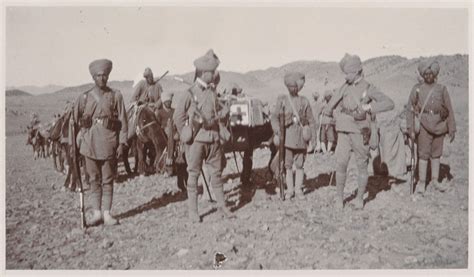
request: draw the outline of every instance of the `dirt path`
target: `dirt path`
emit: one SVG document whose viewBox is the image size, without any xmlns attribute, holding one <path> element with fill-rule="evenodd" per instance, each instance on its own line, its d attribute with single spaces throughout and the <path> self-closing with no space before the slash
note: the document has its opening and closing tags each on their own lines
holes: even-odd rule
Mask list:
<svg viewBox="0 0 474 277">
<path fill-rule="evenodd" d="M 441 163 L 450 165 L 453 177 L 450 189 L 445 193 L 429 190 L 424 198 L 414 201 L 409 197 L 407 184 L 388 185 L 384 178 L 370 178 L 368 200 L 363 211 L 352 210 L 350 201 L 342 213 L 333 210 L 332 199 L 335 192 L 334 186 L 327 186 L 331 169 L 334 165 L 334 157 L 309 157 L 306 166 L 306 199 L 281 202 L 273 186 L 265 184 L 265 171 L 261 169 L 255 171 L 252 182 L 258 186 L 250 202 L 239 202 L 239 188 L 238 179 L 229 180 L 225 185 L 227 201 L 231 207 L 237 207 L 235 220 L 221 220 L 217 216 L 213 205 L 203 198 L 199 200 L 200 213 L 205 215 L 201 224 L 186 223 L 186 196 L 178 191 L 174 177 L 153 176 L 135 179 L 116 184 L 112 212 L 120 218 L 121 224 L 113 227 L 95 227 L 82 231 L 79 227 L 79 206 L 77 194 L 60 190 L 65 176 L 53 171 L 51 159 L 33 161 L 31 149 L 26 147 L 22 136 L 7 137 L 6 145 L 6 269 L 212 269 L 214 254 L 218 250 L 228 257 L 221 269 L 274 269 L 443 268 L 466 268 L 468 256 L 468 153 L 467 115 L 466 118 L 457 118 L 460 123 L 455 145 L 450 151 L 450 156 Z M 254 155 L 254 168 L 263 168 L 269 157 L 268 150 L 257 150 Z M 356 171 L 352 166 L 345 192 L 349 199 L 355 189 Z M 235 173 L 234 161 L 229 159 L 225 174 Z M 89 201 L 86 193 L 86 208 Z"/>
</svg>

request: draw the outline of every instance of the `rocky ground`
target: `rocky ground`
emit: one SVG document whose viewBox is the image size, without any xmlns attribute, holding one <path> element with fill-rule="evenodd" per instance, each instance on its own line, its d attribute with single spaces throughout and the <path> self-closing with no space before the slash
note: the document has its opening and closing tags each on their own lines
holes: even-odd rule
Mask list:
<svg viewBox="0 0 474 277">
<path fill-rule="evenodd" d="M 329 185 L 330 173 L 334 165 L 334 157 L 320 155 L 308 157 L 306 164 L 305 198 L 281 202 L 276 186 L 269 183 L 265 168 L 270 152 L 264 148 L 254 152 L 253 192 L 248 197 L 242 196 L 234 162 L 230 158 L 225 172 L 227 181 L 225 187 L 227 201 L 237 218 L 230 221 L 218 218 L 214 204 L 208 202 L 205 195 L 199 199 L 199 209 L 204 221 L 198 225 L 186 222 L 186 195 L 180 192 L 175 183 L 175 177 L 166 178 L 158 175 L 126 180 L 115 185 L 113 212 L 120 220 L 121 225 L 109 227 L 92 227 L 85 230 L 80 229 L 79 194 L 61 190 L 65 176 L 53 171 L 51 159 L 33 160 L 31 148 L 24 145 L 25 135 L 8 136 L 6 142 L 6 269 L 212 269 L 216 251 L 228 257 L 220 269 L 410 269 L 467 268 L 468 260 L 468 134 L 467 116 L 456 118 L 459 123 L 456 144 L 448 149 L 449 156 L 442 159 L 444 176 L 449 170 L 453 177 L 447 192 L 441 193 L 429 187 L 425 197 L 414 198 L 410 197 L 407 183 L 389 183 L 387 177 L 370 177 L 365 208 L 361 211 L 353 210 L 350 200 L 355 196 L 357 172 L 352 162 L 345 193 L 348 201 L 342 213 L 333 209 L 332 199 L 335 192 L 334 184 Z M 86 191 L 86 208 L 90 200 Z"/>
</svg>

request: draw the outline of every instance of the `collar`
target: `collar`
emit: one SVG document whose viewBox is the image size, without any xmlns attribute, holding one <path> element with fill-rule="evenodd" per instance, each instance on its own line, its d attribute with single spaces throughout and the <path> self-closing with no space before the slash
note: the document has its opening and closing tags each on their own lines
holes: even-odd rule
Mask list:
<svg viewBox="0 0 474 277">
<path fill-rule="evenodd" d="M 206 89 L 208 88 L 208 84 L 203 81 L 203 80 L 198 77 L 196 79 L 196 83 L 198 83 L 202 88 Z"/>
</svg>

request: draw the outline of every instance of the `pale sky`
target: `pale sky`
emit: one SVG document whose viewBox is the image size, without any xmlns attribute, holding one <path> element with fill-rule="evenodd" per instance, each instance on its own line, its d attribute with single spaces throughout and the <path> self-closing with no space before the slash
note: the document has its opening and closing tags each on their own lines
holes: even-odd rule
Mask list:
<svg viewBox="0 0 474 277">
<path fill-rule="evenodd" d="M 132 80 L 148 66 L 158 75 L 169 69 L 171 75 L 193 71 L 193 60 L 212 48 L 221 60 L 220 70 L 243 72 L 277 66 L 297 60 L 339 61 L 346 52 L 360 55 L 363 60 L 384 55 L 399 55 L 409 58 L 442 54 L 468 54 L 468 9 L 369 8 L 273 7 L 119 7 L 6 7 L 6 86 L 39 85 L 54 84 L 68 86 L 91 82 L 87 64 L 98 58 L 109 58 L 115 63 L 109 80 Z"/>
</svg>

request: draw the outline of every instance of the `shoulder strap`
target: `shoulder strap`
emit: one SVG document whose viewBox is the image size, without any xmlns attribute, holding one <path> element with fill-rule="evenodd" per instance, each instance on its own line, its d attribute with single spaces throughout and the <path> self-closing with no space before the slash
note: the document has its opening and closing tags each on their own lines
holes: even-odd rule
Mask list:
<svg viewBox="0 0 474 277">
<path fill-rule="evenodd" d="M 423 104 L 422 108 L 420 112 L 420 116 L 422 114 L 430 97 L 431 97 L 432 93 L 434 90 L 435 86 L 433 86 L 429 92 Z"/>
<path fill-rule="evenodd" d="M 299 125 L 302 126 L 302 125 L 298 112 L 295 107 L 290 95 L 288 93 L 287 97 L 290 103 L 290 105 L 292 109 L 293 114 L 296 116 L 297 120 Z"/>
</svg>

